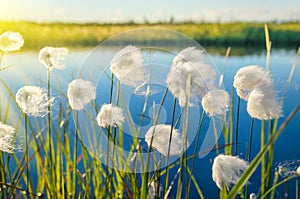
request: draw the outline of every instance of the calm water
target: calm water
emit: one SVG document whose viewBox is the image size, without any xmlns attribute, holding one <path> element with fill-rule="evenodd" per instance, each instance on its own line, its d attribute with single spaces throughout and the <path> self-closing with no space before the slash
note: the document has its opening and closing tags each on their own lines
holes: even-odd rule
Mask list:
<svg viewBox="0 0 300 199">
<path fill-rule="evenodd" d="M 12 92 L 15 94 L 19 88 L 25 85 L 32 85 L 45 86 L 46 69 L 39 63 L 37 50 L 3 55 L 2 65 L 9 65 L 13 64 L 13 67 L 0 72 L 0 77 L 12 88 Z M 52 84 L 54 87 L 53 92 L 57 97 L 59 94 L 58 90 L 66 92 L 67 86 L 80 72 L 85 71 L 81 64 L 90 65 L 96 68 L 92 73 L 101 74 L 108 62 L 104 57 L 111 57 L 116 52 L 112 49 L 105 49 L 100 52 L 102 58 L 91 56 L 87 59 L 92 49 L 84 48 L 86 49 L 71 49 L 68 57 L 66 61 L 66 69 L 62 71 L 58 70 L 53 70 L 52 77 Z M 298 138 L 300 134 L 300 112 L 297 115 L 277 141 L 275 147 L 274 163 L 286 160 L 300 159 L 300 147 Z M 272 74 L 275 84 L 275 88 L 278 92 L 278 96 L 281 96 L 283 89 L 296 56 L 296 52 L 291 50 L 273 50 L 271 56 L 271 68 Z M 239 68 L 249 65 L 265 65 L 265 55 L 263 52 L 258 54 L 251 54 L 240 56 L 230 56 L 227 60 L 224 74 L 224 85 L 226 90 L 231 94 L 234 74 Z M 217 198 L 218 190 L 211 178 L 211 161 L 215 156 L 215 152 L 211 152 L 204 159 L 196 159 L 196 169 L 193 174 L 200 184 L 200 186 L 206 198 Z M 293 77 L 283 105 L 283 117 L 279 120 L 282 122 L 300 101 L 300 65 L 296 69 Z M 241 100 L 241 105 L 239 139 L 238 146 L 239 156 L 246 159 L 248 142 L 249 138 L 250 118 L 246 111 L 246 103 Z M 253 146 L 252 155 L 256 154 L 259 150 L 260 146 L 260 122 L 255 119 L 254 128 Z M 260 180 L 260 175 L 257 171 L 250 180 L 250 184 L 249 188 L 250 192 L 257 192 Z M 210 54 L 211 58 L 219 69 L 221 71 L 224 64 L 224 56 Z M 1 110 L 2 114 L 8 98 L 6 93 L 2 87 L 1 94 Z M 166 55 L 157 53 L 156 58 L 167 64 L 169 59 L 164 59 Z M 8 122 L 14 123 L 14 116 L 19 114 L 17 110 L 11 112 Z M 295 181 L 290 181 L 290 193 L 294 195 Z M 107 87 L 107 90 L 102 93 L 103 97 L 109 89 L 109 84 L 101 84 L 103 88 Z M 278 190 L 282 197 L 285 189 L 282 185 Z M 192 186 L 191 198 L 195 192 Z M 166 115 L 171 114 L 166 108 Z M 168 120 L 168 115 L 167 118 L 160 118 L 163 120 Z M 205 118 L 206 125 L 209 118 Z M 194 142 L 193 144 L 190 151 L 193 151 Z M 204 139 L 202 135 L 200 142 Z M 177 190 L 175 186 L 172 190 Z M 233 110 L 236 111 L 236 105 Z M 174 195 L 173 191 L 170 195 Z M 234 99 L 236 103 L 236 96 Z"/>
</svg>

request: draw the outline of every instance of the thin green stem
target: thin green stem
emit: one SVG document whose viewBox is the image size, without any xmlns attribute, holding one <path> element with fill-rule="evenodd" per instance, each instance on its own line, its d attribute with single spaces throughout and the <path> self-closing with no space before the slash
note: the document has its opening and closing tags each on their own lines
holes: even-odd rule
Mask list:
<svg viewBox="0 0 300 199">
<path fill-rule="evenodd" d="M 267 191 L 266 192 L 266 193 L 261 196 L 261 199 L 266 198 L 270 192 L 274 190 L 279 186 L 283 184 L 284 184 L 286 185 L 285 190 L 286 188 L 285 192 L 288 192 L 288 187 L 287 183 L 292 179 L 297 178 L 298 180 L 298 175 L 293 175 L 289 177 L 288 177 L 276 184 Z M 285 196 L 286 198 L 286 195 Z"/>
<path fill-rule="evenodd" d="M 108 136 L 107 147 L 106 156 L 107 154 L 106 160 L 105 173 L 106 179 L 105 177 L 104 191 L 105 197 L 109 188 L 109 165 L 108 167 L 109 161 L 109 156 L 110 146 L 109 142 L 110 144 L 111 131 L 111 127 L 109 127 L 108 132 Z"/>
<path fill-rule="evenodd" d="M 26 156 L 26 164 L 27 162 L 26 171 L 26 184 L 28 191 L 29 189 L 29 178 L 30 180 L 29 175 L 29 156 L 28 158 L 29 154 L 28 156 L 29 151 L 28 138 L 28 127 L 27 125 L 28 121 L 28 117 L 25 113 L 24 115 L 24 119 L 25 133 L 25 142 L 26 150 L 25 148 Z"/>
<path fill-rule="evenodd" d="M 193 175 L 193 172 L 189 169 L 187 165 L 184 166 L 187 168 L 188 175 L 189 174 L 191 179 L 193 182 L 198 193 L 198 195 L 201 199 L 205 199 L 204 198 L 203 194 L 199 186 L 197 181 Z M 189 199 L 189 194 L 188 197 L 185 199 Z"/>
<path fill-rule="evenodd" d="M 268 159 L 267 170 L 266 183 L 266 187 L 270 187 L 271 181 L 272 168 L 273 164 L 271 163 L 273 163 L 274 153 L 274 144 L 272 144 L 268 153 Z M 269 140 L 273 134 L 274 131 L 273 130 L 274 125 L 273 120 L 270 120 L 269 123 L 268 135 L 269 139 L 268 137 Z"/>
<path fill-rule="evenodd" d="M 147 156 L 146 167 L 145 171 L 148 171 L 149 166 L 150 162 L 150 153 L 152 148 L 153 138 L 155 131 L 155 127 L 158 120 L 159 115 L 161 110 L 162 104 L 161 104 L 159 108 L 158 112 L 154 120 L 153 125 L 154 127 L 151 139 L 150 144 L 148 148 L 148 152 Z M 141 197 L 143 198 L 147 198 L 148 192 L 148 184 L 149 172 L 145 172 L 142 178 L 142 192 Z M 150 85 L 148 84 L 147 90 L 145 98 L 144 107 L 143 105 L 142 115 L 138 129 L 138 135 L 140 132 L 141 126 L 144 119 L 144 115 L 146 111 L 149 95 L 150 89 Z M 164 95 L 162 101 L 163 102 L 165 98 L 165 96 Z M 137 137 L 136 139 L 138 139 Z M 140 147 L 139 148 L 140 150 Z M 142 163 L 143 165 L 143 162 Z"/>
<path fill-rule="evenodd" d="M 196 155 L 197 153 L 199 141 L 201 133 L 202 126 L 205 114 L 205 112 L 203 109 L 201 116 L 200 122 L 197 132 L 196 143 L 194 144 L 196 144 L 194 149 L 194 153 L 192 154 Z M 192 178 L 192 177 L 191 175 L 188 183 L 188 187 L 186 188 L 188 193 L 187 198 L 189 198 L 190 189 Z M 193 158 L 192 161 L 191 174 L 193 173 L 194 169 L 195 158 Z"/>
<path fill-rule="evenodd" d="M 182 190 L 183 174 L 183 168 L 185 161 L 186 157 L 185 159 L 185 154 L 184 152 L 180 158 L 180 174 L 179 176 L 177 188 L 176 199 L 180 199 L 181 198 Z M 185 146 L 185 142 L 183 141 L 183 149 Z M 186 140 L 185 139 L 183 136 L 183 140 Z M 182 135 L 184 136 L 186 135 Z"/>
<path fill-rule="evenodd" d="M 161 176 L 158 174 L 160 173 L 158 169 L 155 173 L 157 181 L 156 179 L 156 183 L 154 183 L 155 187 L 154 185 L 155 189 L 155 198 L 160 198 L 160 186 Z M 161 157 L 160 158 L 161 160 Z"/>
<path fill-rule="evenodd" d="M 264 195 L 265 191 L 265 156 L 263 156 L 261 162 L 261 194 Z M 263 119 L 261 122 L 261 150 L 262 152 L 264 147 L 265 141 L 265 134 L 264 136 L 265 130 L 264 125 L 265 123 Z"/>
<path fill-rule="evenodd" d="M 270 67 L 270 60 L 271 46 L 272 44 L 270 40 L 268 28 L 267 24 L 264 25 L 265 34 L 266 50 L 267 51 L 266 54 L 266 69 L 270 71 L 271 70 Z"/>
<path fill-rule="evenodd" d="M 213 127 L 214 131 L 214 135 L 216 148 L 216 153 L 218 156 L 219 152 L 219 148 L 218 137 L 217 131 L 215 118 L 213 116 L 212 119 Z"/>
<path fill-rule="evenodd" d="M 118 186 L 117 189 L 118 191 L 116 193 L 116 197 L 123 196 L 124 194 L 124 188 L 122 176 L 123 176 L 123 172 L 121 171 L 117 172 L 116 173 L 117 182 Z M 122 148 L 123 144 L 122 129 L 120 126 L 119 130 L 118 141 L 119 148 Z M 116 106 L 120 105 L 119 104 L 120 86 L 120 81 L 118 81 L 117 89 L 116 100 Z M 116 158 L 114 154 L 113 157 L 115 158 L 114 162 L 115 160 L 116 164 L 118 160 L 119 162 L 119 163 L 121 166 L 123 161 L 122 158 L 119 158 L 119 160 L 116 159 L 117 157 Z M 114 146 L 116 145 L 116 138 L 117 130 L 115 127 L 114 132 Z M 115 153 L 115 149 L 116 147 L 113 147 L 113 154 Z M 122 152 L 120 151 L 119 151 L 120 153 Z"/>
<path fill-rule="evenodd" d="M 154 128 L 152 133 L 151 138 L 150 144 L 148 148 L 147 158 L 145 171 L 147 171 L 149 167 L 150 161 L 150 155 L 152 148 L 153 139 L 155 130 L 155 125 L 156 125 L 158 120 L 158 116 L 159 116 L 161 111 L 161 107 L 163 106 L 166 96 L 168 92 L 168 88 L 166 88 L 166 89 L 161 100 L 159 109 L 157 114 L 154 120 L 153 124 Z M 143 199 L 146 199 L 148 194 L 148 184 L 149 172 L 145 172 L 142 176 L 142 180 L 141 197 L 139 198 Z"/>
<path fill-rule="evenodd" d="M 228 148 L 230 149 L 228 149 L 230 156 L 233 152 L 232 151 L 233 146 L 232 148 L 233 138 L 233 106 L 234 94 L 234 90 L 232 87 L 232 91 L 231 98 L 232 99 L 230 104 L 229 119 L 229 142 L 230 144 Z"/>
<path fill-rule="evenodd" d="M 183 149 L 184 153 L 183 154 L 180 158 L 180 173 L 178 181 L 176 197 L 176 199 L 180 199 L 181 197 L 182 191 L 183 173 L 183 168 L 185 163 L 187 166 L 187 158 L 185 157 L 187 154 L 186 150 L 187 148 L 187 137 L 188 119 L 189 100 L 190 94 L 191 78 L 191 74 L 188 74 L 188 76 L 186 82 L 186 102 L 184 108 L 185 112 L 184 116 L 183 129 L 183 138 L 182 136 L 183 142 Z M 184 170 L 187 171 L 187 169 Z M 186 173 L 187 175 L 187 172 Z"/>
<path fill-rule="evenodd" d="M 250 129 L 249 144 L 249 148 L 247 160 L 249 163 L 251 158 L 252 145 L 253 129 L 254 123 L 254 119 L 252 116 L 251 121 Z M 246 186 L 245 192 L 245 196 L 248 196 L 248 183 Z"/>
<path fill-rule="evenodd" d="M 296 178 L 296 185 L 295 190 L 296 188 L 296 195 L 295 193 L 296 197 L 295 199 L 298 199 L 299 197 L 298 193 L 299 194 L 298 192 L 299 186 L 298 178 Z"/>
<path fill-rule="evenodd" d="M 251 158 L 252 145 L 253 131 L 254 123 L 254 119 L 252 116 L 251 121 L 250 129 L 249 144 L 249 150 L 247 160 L 249 163 Z"/>
<path fill-rule="evenodd" d="M 52 170 L 52 165 L 53 167 L 52 160 L 52 154 L 51 133 L 51 106 L 49 103 L 48 108 L 48 116 L 47 120 L 48 128 L 48 138 L 49 150 L 49 154 L 50 160 L 49 162 L 51 170 Z M 51 69 L 48 68 L 47 73 L 47 84 L 48 88 L 47 93 L 48 100 L 50 101 L 51 97 Z"/>
<path fill-rule="evenodd" d="M 74 156 L 73 160 L 74 158 L 73 167 L 73 194 L 72 194 L 74 198 L 76 198 L 77 188 L 76 190 L 77 180 L 77 156 L 78 134 L 79 128 L 78 115 L 78 111 L 76 111 L 75 120 L 76 129 L 75 130 L 74 147 Z"/>
<path fill-rule="evenodd" d="M 273 187 L 277 186 L 276 185 L 279 177 L 279 174 L 276 170 L 274 177 L 273 183 Z M 275 188 L 273 190 L 271 187 L 272 193 L 271 191 L 270 199 L 274 199 L 275 192 Z M 266 192 L 267 195 L 269 191 L 270 191 L 269 189 L 268 192 Z"/>
<path fill-rule="evenodd" d="M 110 105 L 112 102 L 113 97 L 112 99 L 113 96 L 113 92 L 114 80 L 114 75 L 112 72 L 111 79 L 110 92 L 110 100 L 109 98 Z"/>
<path fill-rule="evenodd" d="M 238 136 L 239 126 L 239 122 L 240 106 L 240 98 L 238 95 L 238 104 L 237 109 L 236 124 L 236 131 L 235 136 L 236 134 L 235 141 L 235 155 L 238 155 Z"/>
<path fill-rule="evenodd" d="M 109 127 L 108 132 L 107 149 L 106 156 L 107 154 L 106 161 L 105 171 L 106 177 L 104 187 L 104 193 L 106 197 L 107 191 L 110 193 L 110 188 L 109 184 L 111 179 L 110 180 L 110 176 L 109 165 L 108 167 L 109 161 L 110 141 L 112 133 L 112 127 Z M 109 103 L 112 104 L 113 96 L 114 80 L 114 75 L 112 72 L 111 76 L 110 93 Z"/>
<path fill-rule="evenodd" d="M 288 181 L 285 180 L 285 191 L 284 198 L 286 199 L 290 198 L 288 197 L 289 193 L 289 188 Z"/>
<path fill-rule="evenodd" d="M 176 98 L 174 96 L 173 108 L 172 112 L 172 116 L 171 129 L 169 141 L 168 150 L 166 161 L 166 173 L 164 185 L 164 190 L 163 195 L 165 195 L 167 191 L 168 187 L 169 177 L 169 171 L 168 173 L 169 169 L 168 165 L 169 163 L 169 158 L 171 145 L 173 129 L 175 117 L 176 102 Z"/>
</svg>

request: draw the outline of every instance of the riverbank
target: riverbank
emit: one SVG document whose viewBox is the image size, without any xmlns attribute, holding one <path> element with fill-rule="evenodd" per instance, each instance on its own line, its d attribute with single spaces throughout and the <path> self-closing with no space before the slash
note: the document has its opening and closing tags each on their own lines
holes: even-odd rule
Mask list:
<svg viewBox="0 0 300 199">
<path fill-rule="evenodd" d="M 197 24 L 193 23 L 171 24 L 113 24 L 101 24 L 91 23 L 87 24 L 65 23 L 47 23 L 25 22 L 0 22 L 0 33 L 9 30 L 20 32 L 24 36 L 25 42 L 24 49 L 39 49 L 47 45 L 58 46 L 75 47 L 96 46 L 100 42 L 116 34 L 126 31 L 138 28 L 151 27 L 156 27 L 165 28 L 181 32 L 191 37 L 197 41 L 202 45 L 219 47 L 226 46 L 241 46 L 245 47 L 258 46 L 265 46 L 264 29 L 264 23 L 246 23 L 242 22 L 228 23 L 205 23 Z M 268 23 L 272 47 L 298 48 L 300 42 L 300 22 L 291 22 L 289 23 Z M 150 37 L 154 40 L 162 37 L 159 35 L 154 35 Z M 143 42 L 148 42 L 142 38 L 134 38 L 135 41 L 140 39 Z M 172 37 L 168 39 L 172 41 Z"/>
</svg>

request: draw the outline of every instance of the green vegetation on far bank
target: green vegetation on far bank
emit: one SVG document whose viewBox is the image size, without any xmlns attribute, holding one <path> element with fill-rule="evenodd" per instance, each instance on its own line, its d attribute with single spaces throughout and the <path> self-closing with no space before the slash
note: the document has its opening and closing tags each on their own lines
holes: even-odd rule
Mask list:
<svg viewBox="0 0 300 199">
<path fill-rule="evenodd" d="M 209 23 L 195 24 L 191 23 L 187 24 L 107 24 L 85 24 L 63 23 L 46 23 L 24 22 L 0 22 L 0 33 L 9 30 L 20 32 L 23 35 L 26 42 L 24 46 L 25 49 L 39 49 L 47 45 L 57 46 L 78 47 L 91 46 L 95 46 L 100 42 L 118 33 L 129 30 L 146 27 L 158 27 L 165 28 L 181 32 L 191 37 L 204 46 L 241 46 L 245 47 L 250 46 L 264 46 L 265 42 L 264 33 L 264 23 L 246 23 L 242 22 L 226 23 Z M 291 22 L 289 23 L 269 23 L 270 35 L 273 47 L 284 47 L 297 48 L 300 43 L 300 22 Z"/>
</svg>

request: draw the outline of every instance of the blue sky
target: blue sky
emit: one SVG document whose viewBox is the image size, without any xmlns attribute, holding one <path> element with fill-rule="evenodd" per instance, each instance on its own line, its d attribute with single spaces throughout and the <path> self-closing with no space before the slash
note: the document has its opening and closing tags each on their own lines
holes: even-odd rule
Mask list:
<svg viewBox="0 0 300 199">
<path fill-rule="evenodd" d="M 0 0 L 0 20 L 27 20 L 40 22 L 45 21 L 89 22 L 122 22 L 132 20 L 142 23 L 145 19 L 151 22 L 161 20 L 165 21 L 173 17 L 176 21 L 189 20 L 194 20 L 198 21 L 202 20 L 211 22 L 218 21 L 244 21 L 295 20 L 300 20 L 300 0 L 294 0 L 217 0 L 175 0 L 171 1 L 157 0 L 84 0 Z"/>
</svg>

